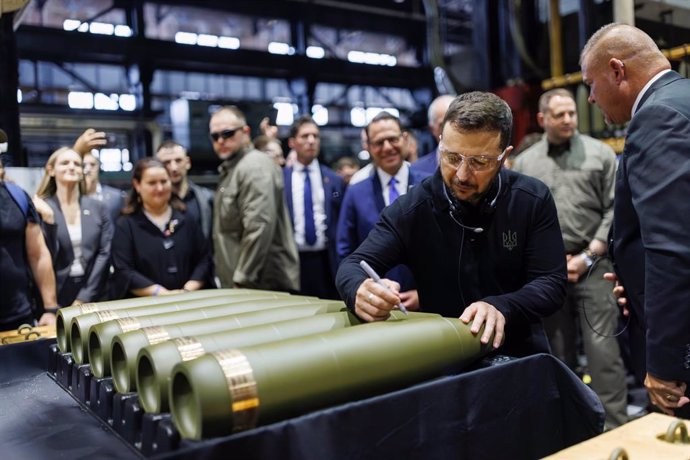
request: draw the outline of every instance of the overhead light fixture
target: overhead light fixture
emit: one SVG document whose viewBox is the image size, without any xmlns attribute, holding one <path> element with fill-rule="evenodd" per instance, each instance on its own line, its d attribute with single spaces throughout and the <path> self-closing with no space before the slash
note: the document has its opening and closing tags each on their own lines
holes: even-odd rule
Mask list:
<svg viewBox="0 0 690 460">
<path fill-rule="evenodd" d="M 198 35 L 195 33 L 178 31 L 175 35 L 175 42 L 180 44 L 193 45 L 197 44 Z"/>
<path fill-rule="evenodd" d="M 316 104 L 312 106 L 312 118 L 315 123 L 319 126 L 325 126 L 328 122 L 328 109 L 320 104 Z"/>
<path fill-rule="evenodd" d="M 216 47 L 217 46 L 219 41 L 219 37 L 215 35 L 205 34 L 199 34 L 197 40 L 197 45 L 202 46 L 212 47 Z"/>
<path fill-rule="evenodd" d="M 109 35 L 114 35 L 115 26 L 113 24 L 98 22 L 93 22 L 89 24 L 89 32 L 94 34 Z"/>
<path fill-rule="evenodd" d="M 217 46 L 220 48 L 229 49 L 238 49 L 240 46 L 240 42 L 239 38 L 235 37 L 225 36 L 220 36 L 218 42 Z"/>
<path fill-rule="evenodd" d="M 82 92 L 72 91 L 68 93 L 68 104 L 70 108 L 77 109 L 92 109 L 94 106 L 94 98 L 92 93 L 88 92 Z"/>
<path fill-rule="evenodd" d="M 325 54 L 325 52 L 324 48 L 316 46 L 310 46 L 306 48 L 306 56 L 313 59 L 320 59 L 324 58 Z"/>
<path fill-rule="evenodd" d="M 291 47 L 288 43 L 278 42 L 270 42 L 268 45 L 268 52 L 272 54 L 287 55 L 293 55 L 295 51 L 293 47 Z"/>
</svg>

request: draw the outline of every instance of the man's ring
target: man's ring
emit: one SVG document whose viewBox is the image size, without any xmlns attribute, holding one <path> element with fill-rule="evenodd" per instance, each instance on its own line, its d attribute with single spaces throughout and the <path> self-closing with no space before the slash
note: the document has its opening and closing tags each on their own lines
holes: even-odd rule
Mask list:
<svg viewBox="0 0 690 460">
<path fill-rule="evenodd" d="M 673 400 L 673 396 L 669 394 L 667 395 L 666 396 L 666 400 L 670 402 L 671 401 Z"/>
<path fill-rule="evenodd" d="M 369 295 L 367 297 L 367 301 L 370 302 L 371 302 L 374 295 L 373 293 L 369 293 Z"/>
</svg>

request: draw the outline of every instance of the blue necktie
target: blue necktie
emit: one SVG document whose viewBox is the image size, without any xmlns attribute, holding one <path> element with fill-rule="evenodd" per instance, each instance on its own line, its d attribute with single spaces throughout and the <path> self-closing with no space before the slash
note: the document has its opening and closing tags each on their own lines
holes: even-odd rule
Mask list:
<svg viewBox="0 0 690 460">
<path fill-rule="evenodd" d="M 309 169 L 305 167 L 304 171 L 305 175 L 304 184 L 304 208 L 305 230 L 304 229 L 305 236 L 305 240 L 308 245 L 314 245 L 317 239 L 314 219 L 312 195 L 312 191 L 309 173 Z"/>
<path fill-rule="evenodd" d="M 394 201 L 400 196 L 398 191 L 395 185 L 398 181 L 394 178 L 396 177 L 392 177 L 389 182 L 389 205 L 393 204 Z"/>
</svg>

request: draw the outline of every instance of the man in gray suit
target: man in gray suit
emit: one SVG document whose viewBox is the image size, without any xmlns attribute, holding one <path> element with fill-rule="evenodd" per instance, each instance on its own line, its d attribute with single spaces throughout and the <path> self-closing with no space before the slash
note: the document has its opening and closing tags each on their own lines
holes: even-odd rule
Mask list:
<svg viewBox="0 0 690 460">
<path fill-rule="evenodd" d="M 555 201 L 566 252 L 565 256 L 569 280 L 565 306 L 543 321 L 554 354 L 574 370 L 578 367 L 576 317 L 580 324 L 580 330 L 593 390 L 597 393 L 606 411 L 606 427 L 612 429 L 627 422 L 627 387 L 623 363 L 615 334 L 620 314 L 611 293 L 612 284 L 603 278 L 603 273 L 612 271 L 608 259 L 600 259 L 606 252 L 607 239 L 613 215 L 613 198 L 616 164 L 616 155 L 608 145 L 577 131 L 577 109 L 573 95 L 567 89 L 559 88 L 544 93 L 539 100 L 538 122 L 545 132 L 542 139 L 516 158 L 513 170 L 537 178 L 549 186 Z"/>
<path fill-rule="evenodd" d="M 687 303 L 690 290 L 690 247 L 688 236 L 690 217 L 685 204 L 690 194 L 690 82 L 672 70 L 669 62 L 649 36 L 637 28 L 622 24 L 609 24 L 598 31 L 589 39 L 581 54 L 582 79 L 590 88 L 589 102 L 600 106 L 608 123 L 619 124 L 630 122 L 616 177 L 614 216 L 609 247 L 617 277 L 626 290 L 624 304 L 630 315 L 631 352 L 637 356 L 638 371 L 646 372 L 645 383 L 652 403 L 666 413 L 687 417 L 688 389 L 690 378 L 690 310 Z"/>
</svg>

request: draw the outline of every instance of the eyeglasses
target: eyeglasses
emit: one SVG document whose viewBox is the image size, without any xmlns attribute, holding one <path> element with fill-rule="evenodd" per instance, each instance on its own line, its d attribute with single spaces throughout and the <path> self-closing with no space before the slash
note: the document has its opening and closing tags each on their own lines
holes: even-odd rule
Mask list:
<svg viewBox="0 0 690 460">
<path fill-rule="evenodd" d="M 374 141 L 369 142 L 369 145 L 376 149 L 380 149 L 384 146 L 385 142 L 389 142 L 393 146 L 397 146 L 401 143 L 402 139 L 402 134 L 397 134 L 399 135 L 386 137 L 385 138 Z"/>
<path fill-rule="evenodd" d="M 219 132 L 213 132 L 209 134 L 210 138 L 215 142 L 222 138 L 224 140 L 231 138 L 235 135 L 237 131 L 243 129 L 244 125 L 233 129 L 223 130 Z"/>
<path fill-rule="evenodd" d="M 493 168 L 505 157 L 506 151 L 505 149 L 499 156 L 479 155 L 465 155 L 449 151 L 444 149 L 440 146 L 439 151 L 442 158 L 448 165 L 457 170 L 465 162 L 470 170 L 477 172 L 485 171 Z"/>
</svg>

